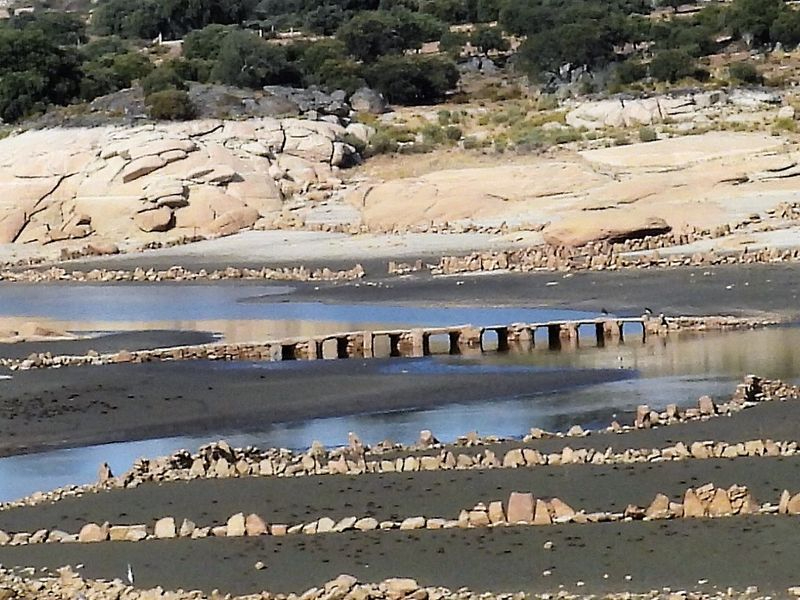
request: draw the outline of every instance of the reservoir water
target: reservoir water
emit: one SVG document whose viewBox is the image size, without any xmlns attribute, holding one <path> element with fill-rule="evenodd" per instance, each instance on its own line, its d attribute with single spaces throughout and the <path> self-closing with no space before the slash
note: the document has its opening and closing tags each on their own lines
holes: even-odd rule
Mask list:
<svg viewBox="0 0 800 600">
<path fill-rule="evenodd" d="M 137 457 L 168 454 L 182 447 L 195 451 L 199 445 L 225 437 L 234 445 L 278 446 L 301 450 L 317 440 L 328 446 L 345 444 L 348 432 L 356 431 L 365 442 L 374 443 L 386 439 L 406 443 L 413 442 L 421 429 L 431 429 L 440 439 L 450 440 L 471 430 L 508 437 L 522 436 L 532 427 L 561 431 L 576 422 L 586 427 L 601 427 L 643 403 L 658 409 L 671 402 L 690 405 L 703 393 L 724 399 L 746 372 L 795 382 L 800 376 L 800 328 L 787 327 L 765 330 L 654 338 L 644 344 L 633 336 L 622 345 L 554 352 L 538 347 L 529 353 L 430 358 L 416 361 L 397 360 L 384 367 L 413 376 L 415 372 L 440 373 L 455 377 L 464 372 L 492 372 L 556 369 L 564 373 L 564 389 L 514 397 L 490 397 L 480 402 L 446 405 L 424 410 L 363 414 L 268 425 L 247 430 L 212 430 L 198 436 L 165 438 L 55 450 L 0 459 L 0 501 L 7 501 L 36 491 L 95 480 L 98 466 L 106 460 L 116 473 L 126 470 Z M 597 316 L 589 313 L 531 308 L 440 307 L 369 305 L 335 305 L 291 302 L 291 288 L 253 285 L 121 286 L 4 286 L 0 302 L 0 324 L 26 320 L 56 324 L 75 332 L 158 329 L 213 331 L 236 341 L 282 334 L 295 335 L 385 326 L 441 325 L 463 323 L 482 325 Z M 569 386 L 569 375 L 575 369 L 624 369 L 623 380 L 581 387 Z M 225 363 L 213 368 L 238 369 L 313 368 L 313 364 Z"/>
</svg>

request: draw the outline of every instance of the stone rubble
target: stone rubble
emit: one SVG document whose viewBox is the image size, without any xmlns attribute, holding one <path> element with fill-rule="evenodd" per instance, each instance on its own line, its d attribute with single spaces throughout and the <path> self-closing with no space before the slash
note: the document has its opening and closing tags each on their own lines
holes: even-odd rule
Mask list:
<svg viewBox="0 0 800 600">
<path fill-rule="evenodd" d="M 335 579 L 301 593 L 272 593 L 267 591 L 239 596 L 224 596 L 229 600 L 330 600 L 334 598 L 385 600 L 397 600 L 404 598 L 411 600 L 554 600 L 603 599 L 612 600 L 720 600 L 734 597 L 755 600 L 766 597 L 758 594 L 757 588 L 751 587 L 741 591 L 732 590 L 704 592 L 654 590 L 636 593 L 627 592 L 598 595 L 582 595 L 563 590 L 545 594 L 474 592 L 466 588 L 454 590 L 443 587 L 420 585 L 416 580 L 408 578 L 392 578 L 376 583 L 360 582 L 350 574 L 341 574 Z M 82 577 L 70 567 L 63 567 L 56 572 L 37 575 L 31 568 L 14 570 L 0 568 L 0 600 L 21 600 L 27 598 L 36 598 L 42 600 L 72 600 L 76 598 L 99 600 L 114 598 L 118 600 L 209 600 L 221 598 L 220 594 L 213 592 L 209 595 L 197 590 L 183 591 L 168 591 L 161 588 L 137 589 L 117 579 L 112 581 L 94 580 Z M 268 568 L 260 560 L 254 568 Z M 796 595 L 791 588 L 788 595 Z"/>
</svg>

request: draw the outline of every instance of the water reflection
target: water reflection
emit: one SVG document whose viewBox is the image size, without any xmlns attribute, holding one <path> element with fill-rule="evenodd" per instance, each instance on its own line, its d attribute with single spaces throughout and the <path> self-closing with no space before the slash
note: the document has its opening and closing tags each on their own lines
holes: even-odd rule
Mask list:
<svg viewBox="0 0 800 600">
<path fill-rule="evenodd" d="M 376 305 L 338 305 L 306 302 L 275 301 L 276 297 L 289 294 L 293 289 L 285 286 L 241 285 L 198 285 L 35 286 L 16 285 L 3 287 L 3 300 L 0 304 L 0 330 L 14 330 L 22 323 L 33 320 L 58 330 L 76 332 L 162 330 L 212 331 L 220 334 L 229 342 L 243 342 L 282 337 L 307 336 L 362 329 L 377 329 L 383 327 L 438 326 L 469 323 L 477 325 L 505 324 L 518 321 L 539 321 L 593 317 L 594 313 L 564 310 L 528 308 L 436 307 Z"/>
</svg>

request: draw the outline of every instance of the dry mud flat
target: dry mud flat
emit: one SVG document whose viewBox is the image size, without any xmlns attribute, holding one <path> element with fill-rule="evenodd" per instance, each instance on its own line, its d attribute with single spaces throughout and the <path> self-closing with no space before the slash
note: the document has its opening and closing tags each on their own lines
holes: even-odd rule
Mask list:
<svg viewBox="0 0 800 600">
<path fill-rule="evenodd" d="M 405 531 L 399 530 L 260 536 L 68 544 L 53 543 L 0 547 L 0 565 L 56 568 L 64 564 L 85 564 L 84 575 L 102 578 L 124 577 L 128 563 L 135 569 L 137 586 L 213 590 L 241 594 L 262 591 L 299 593 L 348 572 L 362 581 L 380 581 L 389 577 L 414 577 L 421 585 L 467 586 L 478 592 L 553 592 L 562 588 L 579 593 L 689 589 L 706 591 L 757 586 L 760 592 L 782 597 L 798 582 L 796 547 L 798 516 L 762 515 L 627 522 Z M 629 464 L 571 465 L 375 474 L 209 479 L 157 484 L 145 483 L 134 489 L 105 491 L 48 504 L 0 511 L 0 529 L 23 531 L 55 528 L 73 532 L 85 522 L 148 523 L 167 515 L 205 525 L 223 523 L 231 514 L 255 512 L 271 523 L 310 522 L 321 517 L 371 516 L 378 520 L 422 515 L 450 519 L 479 502 L 506 501 L 512 491 L 531 491 L 539 498 L 558 497 L 577 510 L 623 510 L 630 503 L 645 507 L 658 492 L 679 500 L 688 487 L 745 485 L 760 503 L 776 503 L 783 489 L 798 491 L 800 455 L 776 457 L 711 458 Z M 524 443 L 543 452 L 569 445 L 574 448 L 655 448 L 666 442 L 768 438 L 798 440 L 800 400 L 767 401 L 730 415 L 620 434 L 594 433 L 586 437 L 534 440 Z M 509 445 L 491 444 L 487 447 L 500 454 Z"/>
<path fill-rule="evenodd" d="M 422 585 L 466 586 L 476 591 L 555 592 L 561 587 L 583 594 L 633 590 L 644 591 L 663 588 L 708 590 L 759 586 L 759 591 L 785 597 L 787 588 L 797 583 L 796 518 L 756 517 L 694 521 L 674 521 L 461 530 L 364 532 L 289 537 L 219 538 L 69 545 L 55 544 L 0 548 L 0 563 L 53 567 L 65 562 L 85 564 L 83 571 L 89 577 L 124 578 L 128 562 L 134 566 L 137 586 L 213 590 L 242 594 L 256 591 L 299 592 L 321 584 L 346 571 L 364 581 L 379 581 L 387 577 L 412 576 Z M 263 571 L 253 568 L 257 560 L 266 563 Z M 553 549 L 543 549 L 548 540 L 553 543 Z"/>
</svg>

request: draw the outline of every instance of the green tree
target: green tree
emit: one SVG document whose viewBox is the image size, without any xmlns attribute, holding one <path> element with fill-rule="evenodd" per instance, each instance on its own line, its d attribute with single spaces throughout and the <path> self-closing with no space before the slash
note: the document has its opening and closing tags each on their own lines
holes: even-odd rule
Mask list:
<svg viewBox="0 0 800 600">
<path fill-rule="evenodd" d="M 183 56 L 188 59 L 192 59 L 196 58 L 208 60 L 215 60 L 219 53 L 223 41 L 232 30 L 231 26 L 216 24 L 211 24 L 201 29 L 195 30 L 187 34 L 184 39 L 183 46 Z"/>
<path fill-rule="evenodd" d="M 747 62 L 737 62 L 729 65 L 729 74 L 731 79 L 744 83 L 756 84 L 761 82 L 762 78 L 755 66 L 751 63 Z"/>
<path fill-rule="evenodd" d="M 141 80 L 142 87 L 146 95 L 150 95 L 156 92 L 167 90 L 185 90 L 186 86 L 184 81 L 171 64 L 164 64 L 160 65 L 149 74 Z"/>
<path fill-rule="evenodd" d="M 286 59 L 285 52 L 281 47 L 269 44 L 254 34 L 246 31 L 233 31 L 223 40 L 217 60 L 211 74 L 211 78 L 222 83 L 240 87 L 259 88 L 265 85 L 288 83 L 287 75 L 288 65 Z"/>
<path fill-rule="evenodd" d="M 444 24 L 428 15 L 424 15 L 399 9 L 391 12 L 383 11 L 365 11 L 358 14 L 340 28 L 336 35 L 345 45 L 349 53 L 359 60 L 367 62 L 373 61 L 386 54 L 399 54 L 408 49 L 418 49 L 425 41 L 438 40 L 444 31 Z"/>
<path fill-rule="evenodd" d="M 784 10 L 773 22 L 770 27 L 770 40 L 774 43 L 779 42 L 785 46 L 795 46 L 800 44 L 800 13 L 793 10 Z"/>
<path fill-rule="evenodd" d="M 43 11 L 44 12 L 25 13 L 12 17 L 9 22 L 10 26 L 16 29 L 29 31 L 35 29 L 41 31 L 53 44 L 75 46 L 86 41 L 86 27 L 82 18 L 76 14 L 63 12 Z"/>
<path fill-rule="evenodd" d="M 696 68 L 695 62 L 692 56 L 684 50 L 666 50 L 656 55 L 651 62 L 650 67 L 650 75 L 656 79 L 663 81 L 675 82 L 680 79 L 694 75 Z"/>
<path fill-rule="evenodd" d="M 480 26 L 473 31 L 470 37 L 470 43 L 474 46 L 478 48 L 481 53 L 486 54 L 492 51 L 505 51 L 509 49 L 510 45 L 508 41 L 503 35 L 501 30 L 496 27 L 490 27 Z"/>
<path fill-rule="evenodd" d="M 366 79 L 371 86 L 381 92 L 388 101 L 400 104 L 413 105 L 440 102 L 447 92 L 453 89 L 459 78 L 458 71 L 452 61 L 436 57 L 408 56 L 384 56 L 366 70 Z"/>
<path fill-rule="evenodd" d="M 441 36 L 440 43 L 440 50 L 455 58 L 456 58 L 460 55 L 470 36 L 466 32 L 452 31 L 448 30 Z"/>
<path fill-rule="evenodd" d="M 770 42 L 770 28 L 782 12 L 787 9 L 783 0 L 734 0 L 727 14 L 727 23 L 734 33 L 741 37 L 747 35 L 752 36 L 754 45 L 762 45 Z"/>
<path fill-rule="evenodd" d="M 9 122 L 16 121 L 34 112 L 42 111 L 50 104 L 65 105 L 78 96 L 81 77 L 80 63 L 77 51 L 59 47 L 39 29 L 25 30 L 16 30 L 12 28 L 0 27 L 0 119 Z"/>
</svg>

